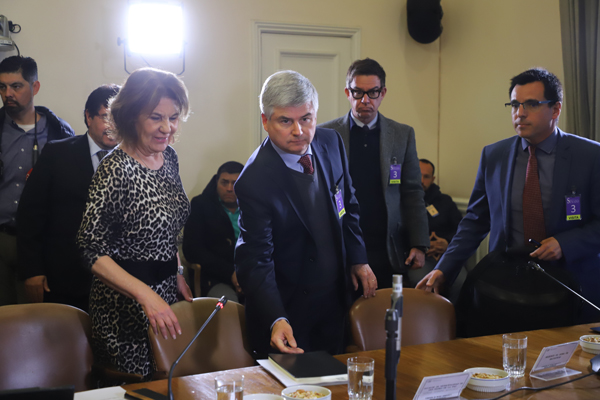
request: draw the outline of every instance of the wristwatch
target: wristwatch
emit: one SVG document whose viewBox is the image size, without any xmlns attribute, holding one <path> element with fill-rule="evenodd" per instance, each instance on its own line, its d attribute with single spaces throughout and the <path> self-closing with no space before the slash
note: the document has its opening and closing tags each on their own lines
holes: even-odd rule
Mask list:
<svg viewBox="0 0 600 400">
<path fill-rule="evenodd" d="M 178 273 L 179 275 L 183 275 L 184 273 L 184 268 L 181 264 L 179 267 L 178 265 Z"/>
</svg>

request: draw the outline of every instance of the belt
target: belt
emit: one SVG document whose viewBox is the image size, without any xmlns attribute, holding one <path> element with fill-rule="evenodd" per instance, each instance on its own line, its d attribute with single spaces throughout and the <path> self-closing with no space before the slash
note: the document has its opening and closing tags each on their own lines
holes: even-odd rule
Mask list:
<svg viewBox="0 0 600 400">
<path fill-rule="evenodd" d="M 8 224 L 3 224 L 1 225 L 0 226 L 0 232 L 5 233 L 12 236 L 16 236 L 17 234 L 17 228 L 13 226 L 9 226 Z"/>
</svg>

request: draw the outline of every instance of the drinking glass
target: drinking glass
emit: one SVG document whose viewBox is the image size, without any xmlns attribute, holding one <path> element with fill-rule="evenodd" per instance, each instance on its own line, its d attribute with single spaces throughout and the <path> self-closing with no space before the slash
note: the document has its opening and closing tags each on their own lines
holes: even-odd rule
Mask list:
<svg viewBox="0 0 600 400">
<path fill-rule="evenodd" d="M 347 359 L 348 383 L 348 390 L 349 400 L 371 400 L 373 392 L 374 372 L 374 359 L 366 357 L 353 357 Z"/>
<path fill-rule="evenodd" d="M 217 400 L 243 400 L 243 390 L 244 376 L 235 374 L 223 374 L 215 377 L 215 387 L 217 395 Z"/>
<path fill-rule="evenodd" d="M 524 376 L 526 366 L 527 336 L 523 334 L 513 333 L 515 334 L 503 334 L 503 368 L 510 375 L 508 376 L 518 378 Z"/>
</svg>

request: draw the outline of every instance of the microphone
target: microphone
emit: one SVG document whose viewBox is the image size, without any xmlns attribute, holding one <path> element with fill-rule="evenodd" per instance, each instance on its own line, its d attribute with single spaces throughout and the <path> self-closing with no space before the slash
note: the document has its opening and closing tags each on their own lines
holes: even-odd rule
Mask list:
<svg viewBox="0 0 600 400">
<path fill-rule="evenodd" d="M 172 389 L 172 378 L 174 370 L 180 360 L 187 351 L 199 336 L 206 326 L 218 311 L 222 309 L 228 301 L 226 297 L 222 296 L 218 301 L 213 312 L 209 316 L 202 326 L 198 331 L 194 337 L 173 364 L 169 372 L 168 383 L 168 392 L 169 400 L 174 400 Z"/>
<path fill-rule="evenodd" d="M 397 366 L 399 362 L 401 347 L 401 327 L 403 300 L 402 289 L 402 275 L 393 275 L 393 289 L 391 299 L 391 308 L 386 310 L 385 327 L 387 336 L 386 341 L 385 371 L 386 385 L 386 400 L 396 400 L 396 386 Z"/>
<path fill-rule="evenodd" d="M 533 261 L 528 261 L 528 265 L 534 269 L 539 271 L 545 274 L 545 275 L 553 280 L 586 302 L 599 311 L 600 311 L 600 308 L 591 302 L 575 291 L 551 275 L 546 272 L 540 265 Z"/>
</svg>

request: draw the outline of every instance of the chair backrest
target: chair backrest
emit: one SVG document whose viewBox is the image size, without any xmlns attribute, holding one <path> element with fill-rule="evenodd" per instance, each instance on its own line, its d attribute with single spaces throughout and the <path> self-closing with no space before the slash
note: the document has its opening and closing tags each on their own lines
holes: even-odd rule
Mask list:
<svg viewBox="0 0 600 400">
<path fill-rule="evenodd" d="M 174 371 L 173 377 L 252 366 L 256 364 L 250 354 L 245 332 L 245 320 L 244 307 L 240 304 L 229 300 L 224 308 L 216 314 L 178 364 Z M 163 379 L 167 377 L 172 364 L 180 355 L 215 308 L 218 298 L 195 298 L 193 302 L 181 301 L 171 306 L 177 317 L 182 330 L 182 335 L 175 340 L 171 338 L 165 339 L 159 335 L 155 335 L 151 327 L 149 331 L 150 341 L 157 366 L 157 370 L 154 379 Z"/>
<path fill-rule="evenodd" d="M 495 251 L 488 254 L 469 274 L 463 286 L 456 306 L 457 318 L 457 334 L 462 337 L 471 337 L 529 330 L 543 329 L 571 325 L 575 324 L 581 308 L 581 301 L 574 295 L 540 272 L 528 266 L 528 251 L 523 256 L 513 249 L 513 253 Z M 579 285 L 565 268 L 551 265 L 544 265 L 545 271 L 574 290 L 579 292 Z"/>
<path fill-rule="evenodd" d="M 455 330 L 456 324 L 454 308 L 451 302 L 442 296 L 422 290 L 403 288 L 403 308 L 401 345 L 405 346 L 450 340 L 455 338 Z M 366 299 L 362 297 L 355 301 L 350 310 L 350 321 L 353 341 L 358 350 L 365 351 L 385 348 L 386 337 L 385 326 L 385 317 L 386 311 L 391 305 L 392 288 L 377 290 L 374 298 Z"/>
<path fill-rule="evenodd" d="M 93 358 L 90 345 L 91 331 L 91 323 L 88 314 L 81 310 L 67 305 L 47 303 L 0 306 L 0 390 L 15 389 L 34 387 L 53 387 L 74 385 L 76 391 L 92 389 L 92 370 Z"/>
</svg>

